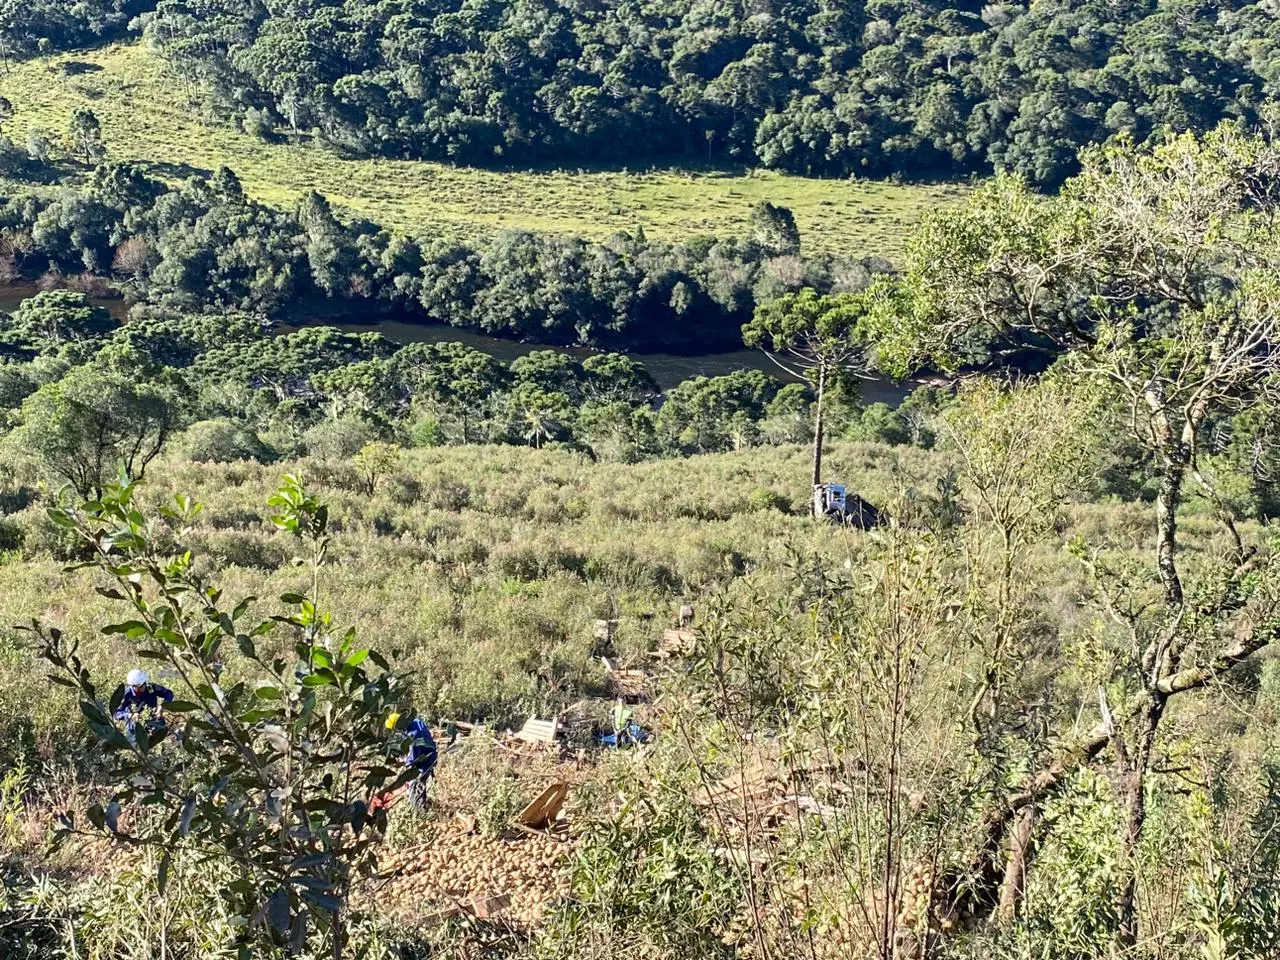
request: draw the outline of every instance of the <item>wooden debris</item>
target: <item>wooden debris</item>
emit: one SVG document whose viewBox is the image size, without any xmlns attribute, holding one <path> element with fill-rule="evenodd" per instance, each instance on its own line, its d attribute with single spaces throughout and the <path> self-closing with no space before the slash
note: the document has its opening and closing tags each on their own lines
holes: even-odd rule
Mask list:
<svg viewBox="0 0 1280 960">
<path fill-rule="evenodd" d="M 563 807 L 568 795 L 568 784 L 561 782 L 556 782 L 550 785 L 517 816 L 517 821 L 521 824 L 535 829 L 545 827 L 558 816 Z"/>
<path fill-rule="evenodd" d="M 614 695 L 627 701 L 633 701 L 643 699 L 645 695 L 648 677 L 643 671 L 635 670 L 618 670 L 611 673 L 610 679 Z"/>
<path fill-rule="evenodd" d="M 690 655 L 696 648 L 696 634 L 693 630 L 682 629 L 676 630 L 668 629 L 663 632 L 657 655 L 661 658 Z"/>
<path fill-rule="evenodd" d="M 468 915 L 483 919 L 499 916 L 511 906 L 511 894 L 477 896 L 469 902 L 456 903 L 429 914 L 423 921 L 425 925 L 434 926 L 449 920 Z"/>
<path fill-rule="evenodd" d="M 648 675 L 641 670 L 623 670 L 615 661 L 603 656 L 599 659 L 609 675 L 613 695 L 628 701 L 636 701 L 644 698 L 648 681 Z"/>
<path fill-rule="evenodd" d="M 553 744 L 559 729 L 557 719 L 541 720 L 530 717 L 515 736 L 523 742 Z"/>
<path fill-rule="evenodd" d="M 477 918 L 488 918 L 493 917 L 503 912 L 510 906 L 512 897 L 509 893 L 481 898 L 476 898 L 471 905 L 471 910 Z"/>
</svg>

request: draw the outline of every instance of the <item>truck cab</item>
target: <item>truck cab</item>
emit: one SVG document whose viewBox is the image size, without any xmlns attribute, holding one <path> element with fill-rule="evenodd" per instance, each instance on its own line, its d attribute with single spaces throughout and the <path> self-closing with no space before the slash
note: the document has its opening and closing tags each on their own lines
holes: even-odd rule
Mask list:
<svg viewBox="0 0 1280 960">
<path fill-rule="evenodd" d="M 813 489 L 813 513 L 816 518 L 826 518 L 845 525 L 854 526 L 864 530 L 873 528 L 882 522 L 881 514 L 876 508 L 860 496 L 848 494 L 844 484 L 827 483 L 815 485 Z"/>
</svg>

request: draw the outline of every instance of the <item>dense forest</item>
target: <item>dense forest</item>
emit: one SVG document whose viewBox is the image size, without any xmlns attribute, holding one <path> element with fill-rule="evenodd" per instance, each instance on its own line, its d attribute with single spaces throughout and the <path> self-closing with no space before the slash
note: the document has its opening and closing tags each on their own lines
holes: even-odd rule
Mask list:
<svg viewBox="0 0 1280 960">
<path fill-rule="evenodd" d="M 857 290 L 890 265 L 877 257 L 860 261 L 801 256 L 801 238 L 789 211 L 764 203 L 757 209 L 750 235 L 739 239 L 696 238 L 677 244 L 650 242 L 639 232 L 596 243 L 573 237 L 508 231 L 477 241 L 434 235 L 418 240 L 391 233 L 368 221 L 343 222 L 314 190 L 292 210 L 276 209 L 248 199 L 236 175 L 227 168 L 171 186 L 145 173 L 139 165 L 101 162 L 84 183 L 53 188 L 22 184 L 0 203 L 0 267 L 8 277 L 86 274 L 123 283 L 130 295 L 169 311 L 242 310 L 270 318 L 302 318 L 308 309 L 329 312 L 396 310 L 415 318 L 545 343 L 678 348 L 732 346 L 755 304 L 807 285 L 825 290 Z M 68 140 L 88 163 L 99 157 L 102 146 L 95 119 L 87 111 L 73 119 Z M 36 163 L 26 152 L 3 140 L 0 165 L 19 175 Z"/>
<path fill-rule="evenodd" d="M 139 14 L 151 12 L 155 0 L 8 0 L 0 8 L 0 53 L 6 66 L 11 58 L 21 58 L 52 51 L 72 48 L 125 35 L 131 27 L 140 27 L 134 20 Z"/>
<path fill-rule="evenodd" d="M 664 3 L 528 0 L 326 0 L 318 2 L 227 0 L 91 3 L 38 0 L 0 8 L 0 43 L 10 57 L 141 30 L 177 69 L 254 135 L 309 132 L 350 154 L 444 159 L 473 164 L 596 161 L 625 162 L 673 156 L 742 162 L 813 175 L 940 176 L 999 168 L 1020 172 L 1041 185 L 1055 186 L 1075 169 L 1078 148 L 1123 133 L 1141 140 L 1165 130 L 1207 129 L 1226 118 L 1258 119 L 1279 80 L 1274 53 L 1280 34 L 1272 5 L 1238 0 L 1059 0 L 1049 3 L 940 3 L 933 0 L 670 0 Z"/>
<path fill-rule="evenodd" d="M 1052 187 L 1075 169 L 1078 148 L 1122 133 L 1142 140 L 1163 130 L 1207 129 L 1226 117 L 1255 119 L 1279 79 L 1274 52 L 1280 33 L 1272 4 L 1197 0 L 1061 0 L 1029 4 L 912 0 L 670 0 L 661 3 L 584 0 L 325 0 L 316 3 L 160 0 L 145 32 L 166 58 L 254 134 L 309 131 L 351 154 L 438 158 L 473 164 L 578 160 L 628 162 L 670 154 L 729 160 L 818 175 L 943 175 L 1002 167 Z"/>
</svg>

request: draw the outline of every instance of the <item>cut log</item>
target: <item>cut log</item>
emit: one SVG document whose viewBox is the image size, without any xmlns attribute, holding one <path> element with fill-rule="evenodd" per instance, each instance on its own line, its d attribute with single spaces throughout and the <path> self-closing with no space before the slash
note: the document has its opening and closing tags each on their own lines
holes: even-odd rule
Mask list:
<svg viewBox="0 0 1280 960">
<path fill-rule="evenodd" d="M 644 696 L 649 676 L 642 671 L 634 670 L 618 670 L 611 673 L 610 680 L 614 695 L 629 701 L 640 699 Z"/>
<path fill-rule="evenodd" d="M 480 898 L 478 896 L 471 904 L 472 911 L 477 918 L 489 918 L 499 915 L 509 907 L 511 902 L 510 893 Z"/>
</svg>

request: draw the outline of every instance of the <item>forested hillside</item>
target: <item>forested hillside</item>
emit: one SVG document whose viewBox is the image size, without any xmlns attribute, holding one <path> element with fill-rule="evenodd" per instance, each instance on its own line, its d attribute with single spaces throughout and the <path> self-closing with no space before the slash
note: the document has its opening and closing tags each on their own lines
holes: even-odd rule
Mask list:
<svg viewBox="0 0 1280 960">
<path fill-rule="evenodd" d="M 953 174 L 996 167 L 1021 172 L 1040 185 L 1053 186 L 1074 170 L 1079 147 L 1122 133 L 1142 140 L 1161 130 L 1207 129 L 1226 117 L 1254 120 L 1279 79 L 1273 53 L 1280 36 L 1272 4 L 1191 0 L 939 3 L 932 0 L 665 0 L 661 2 L 552 2 L 548 0 L 326 0 L 318 3 L 160 0 L 145 32 L 171 62 L 255 135 L 314 129 L 337 148 L 359 155 L 442 158 L 464 163 L 563 161 L 572 158 L 626 162 L 665 154 L 724 158 L 820 176 Z"/>
<path fill-rule="evenodd" d="M 83 274 L 83 282 L 126 282 L 130 295 L 166 311 L 242 310 L 267 318 L 305 320 L 308 305 L 326 312 L 400 310 L 413 318 L 548 343 L 611 346 L 723 347 L 739 342 L 739 329 L 756 304 L 807 285 L 824 290 L 858 290 L 890 265 L 881 258 L 850 260 L 829 256 L 801 257 L 801 237 L 790 212 L 766 203 L 755 209 L 751 234 L 741 238 L 693 238 L 682 244 L 651 243 L 642 234 L 619 233 L 604 242 L 510 230 L 480 241 L 398 235 L 366 221 L 343 222 L 314 190 L 288 211 L 249 200 L 236 174 L 224 167 L 207 177 L 195 176 L 174 187 L 144 173 L 141 164 L 100 163 L 82 185 L 22 185 L 0 203 L 0 268 L 8 278 Z M 87 160 L 99 158 L 103 145 L 94 115 L 82 111 L 71 128 Z M 13 168 L 38 174 L 44 165 L 15 150 Z"/>
</svg>

